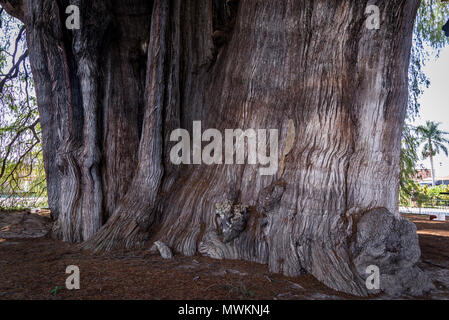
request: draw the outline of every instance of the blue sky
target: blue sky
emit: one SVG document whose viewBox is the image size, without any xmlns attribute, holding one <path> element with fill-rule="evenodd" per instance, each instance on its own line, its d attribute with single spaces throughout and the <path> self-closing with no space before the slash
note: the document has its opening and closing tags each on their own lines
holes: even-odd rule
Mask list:
<svg viewBox="0 0 449 320">
<path fill-rule="evenodd" d="M 431 82 L 430 88 L 426 89 L 420 100 L 421 106 L 420 115 L 413 124 L 416 125 L 424 124 L 426 120 L 431 120 L 437 122 L 441 122 L 440 128 L 445 131 L 449 132 L 449 47 L 442 49 L 438 58 L 433 57 L 424 67 L 424 71 L 430 80 Z M 435 166 L 436 176 L 449 176 L 449 158 L 442 154 L 441 154 L 435 158 Z M 430 160 L 424 160 L 419 163 L 423 164 L 426 168 L 430 168 Z"/>
</svg>

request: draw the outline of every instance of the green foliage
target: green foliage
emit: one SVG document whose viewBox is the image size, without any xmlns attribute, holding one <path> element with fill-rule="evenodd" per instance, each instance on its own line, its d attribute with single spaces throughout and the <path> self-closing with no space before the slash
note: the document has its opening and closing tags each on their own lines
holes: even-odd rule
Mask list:
<svg viewBox="0 0 449 320">
<path fill-rule="evenodd" d="M 438 197 L 449 200 L 449 196 L 447 195 L 441 195 L 439 194 L 443 192 L 445 193 L 449 192 L 449 186 L 444 185 L 440 185 L 438 186 L 431 187 L 429 186 L 424 186 L 423 188 L 425 192 L 426 195 L 431 198 Z"/>
<path fill-rule="evenodd" d="M 56 286 L 52 291 L 51 289 L 51 294 L 53 295 L 57 295 L 59 292 L 60 291 L 64 288 L 60 286 Z"/>
<path fill-rule="evenodd" d="M 449 191 L 449 186 L 442 185 L 436 186 L 422 186 L 412 181 L 407 184 L 405 188 L 401 188 L 400 197 L 400 206 L 410 207 L 411 206 L 420 208 L 425 207 L 439 207 L 443 205 L 446 206 L 449 202 L 449 195 L 442 195 L 441 192 L 448 193 Z M 410 192 L 407 193 L 402 192 L 406 189 Z"/>
<path fill-rule="evenodd" d="M 439 128 L 440 123 L 436 123 L 431 121 L 427 121 L 425 126 L 420 126 L 415 129 L 418 135 L 418 139 L 419 145 L 423 145 L 423 149 L 422 153 L 423 159 L 430 158 L 432 173 L 433 185 L 435 185 L 434 166 L 434 156 L 438 154 L 442 151 L 448 156 L 448 151 L 446 146 L 449 142 L 445 137 L 448 133 L 441 130 Z"/>
<path fill-rule="evenodd" d="M 1 110 L 0 117 L 0 208 L 46 207 L 46 183 L 43 162 L 41 139 L 41 130 L 37 105 L 26 48 L 25 37 L 25 30 L 20 22 L 3 12 L 0 16 L 1 25 L 0 40 L 0 106 Z"/>
<path fill-rule="evenodd" d="M 419 102 L 419 98 L 425 88 L 429 86 L 430 82 L 424 73 L 423 68 L 430 56 L 432 51 L 438 56 L 439 50 L 448 44 L 449 41 L 442 30 L 443 26 L 449 18 L 449 4 L 443 2 L 439 0 L 422 0 L 415 23 L 414 33 L 409 72 L 409 95 L 408 118 L 412 120 L 418 114 L 420 106 Z"/>
<path fill-rule="evenodd" d="M 400 181 L 400 198 L 404 197 L 409 198 L 413 191 L 414 185 L 413 178 L 416 172 L 416 163 L 419 159 L 417 151 L 419 144 L 419 139 L 413 127 L 405 123 L 402 136 L 401 160 L 400 164 L 401 168 Z"/>
<path fill-rule="evenodd" d="M 430 198 L 427 195 L 422 186 L 410 179 L 405 186 L 401 187 L 400 192 L 400 206 L 409 207 L 422 207 L 424 203 L 428 202 Z"/>
<path fill-rule="evenodd" d="M 416 164 L 419 159 L 417 152 L 420 144 L 420 138 L 418 133 L 414 130 L 410 124 L 418 114 L 420 109 L 419 98 L 425 89 L 429 87 L 430 82 L 422 70 L 431 55 L 430 53 L 433 49 L 437 57 L 440 49 L 447 45 L 449 41 L 442 30 L 443 26 L 449 18 L 449 5 L 438 0 L 422 0 L 415 23 L 413 43 L 409 71 L 409 99 L 406 125 L 404 127 L 402 139 L 401 160 L 400 201 L 407 201 L 416 188 L 417 185 L 413 182 Z"/>
<path fill-rule="evenodd" d="M 442 123 L 437 123 L 430 121 L 426 121 L 426 125 L 417 127 L 416 130 L 419 136 L 419 140 L 420 144 L 423 144 L 423 152 L 422 154 L 424 159 L 429 157 L 433 157 L 443 151 L 447 157 L 448 155 L 448 151 L 446 145 L 449 145 L 449 140 L 445 136 L 449 134 L 439 129 L 439 125 Z"/>
<path fill-rule="evenodd" d="M 447 133 L 438 129 L 439 124 L 429 121 L 427 121 L 425 126 L 420 126 L 416 128 L 406 124 L 403 131 L 402 143 L 401 164 L 400 189 L 400 198 L 401 206 L 410 201 L 410 197 L 414 195 L 418 197 L 422 190 L 413 180 L 416 173 L 416 163 L 419 159 L 417 152 L 420 145 L 424 145 L 423 150 L 423 157 L 427 159 L 430 155 L 434 156 L 442 150 L 446 155 L 448 154 L 446 146 L 449 142 L 445 137 L 448 133 Z M 430 200 L 426 197 L 415 200 L 424 202 Z M 430 196 L 436 196 L 426 192 L 423 194 Z"/>
<path fill-rule="evenodd" d="M 415 28 L 414 33 L 416 42 L 422 46 L 425 43 L 433 48 L 440 49 L 449 43 L 447 38 L 442 30 L 442 28 L 449 18 L 449 4 L 439 0 L 422 0 L 415 23 Z"/>
</svg>

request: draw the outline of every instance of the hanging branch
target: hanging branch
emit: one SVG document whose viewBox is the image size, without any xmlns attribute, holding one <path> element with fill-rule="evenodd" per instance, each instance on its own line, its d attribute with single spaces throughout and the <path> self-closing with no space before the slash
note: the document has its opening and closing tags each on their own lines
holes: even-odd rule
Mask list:
<svg viewBox="0 0 449 320">
<path fill-rule="evenodd" d="M 28 50 L 26 50 L 19 58 L 17 62 L 16 62 L 5 76 L 0 82 L 0 92 L 3 92 L 3 89 L 6 82 L 7 81 L 17 77 L 19 75 L 19 71 L 20 65 L 28 56 Z"/>
</svg>

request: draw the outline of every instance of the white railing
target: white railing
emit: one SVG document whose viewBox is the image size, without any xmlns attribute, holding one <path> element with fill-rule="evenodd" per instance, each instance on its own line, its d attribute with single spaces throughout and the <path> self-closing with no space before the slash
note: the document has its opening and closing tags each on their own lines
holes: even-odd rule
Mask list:
<svg viewBox="0 0 449 320">
<path fill-rule="evenodd" d="M 400 213 L 418 214 L 431 215 L 437 215 L 443 213 L 447 216 L 449 216 L 449 209 L 435 208 L 422 208 L 404 207 L 400 207 L 399 209 Z"/>
</svg>

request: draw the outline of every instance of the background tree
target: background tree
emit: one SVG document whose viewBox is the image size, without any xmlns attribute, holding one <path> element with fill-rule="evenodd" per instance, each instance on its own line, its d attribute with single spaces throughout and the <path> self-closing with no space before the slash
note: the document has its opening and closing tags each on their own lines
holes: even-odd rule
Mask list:
<svg viewBox="0 0 449 320">
<path fill-rule="evenodd" d="M 25 41 L 25 28 L 22 23 L 7 14 L 1 8 L 0 13 L 0 107 L 1 111 L 0 116 L 0 207 L 7 208 L 45 205 L 46 192 L 45 175 L 42 157 L 41 132 L 39 117 Z"/>
<path fill-rule="evenodd" d="M 65 29 L 65 9 L 70 3 L 65 0 L 1 0 L 3 7 L 24 22 L 38 101 L 48 186 L 49 202 L 55 221 L 53 235 L 59 239 L 76 242 L 85 241 L 84 246 L 96 250 L 141 246 L 150 240 L 161 239 L 176 251 L 188 255 L 199 253 L 216 258 L 244 259 L 269 264 L 270 270 L 292 276 L 307 272 L 334 289 L 361 295 L 368 293 L 365 283 L 367 265 L 379 265 L 382 275 L 382 289 L 394 294 L 402 292 L 418 294 L 432 287 L 427 278 L 416 266 L 420 254 L 415 226 L 397 213 L 402 126 L 407 112 L 407 80 L 414 22 L 420 1 L 378 1 L 381 25 L 379 30 L 366 27 L 368 1 L 321 1 L 285 0 L 281 5 L 272 1 L 180 1 L 70 1 L 81 9 L 81 27 L 78 31 Z M 204 128 L 276 128 L 280 130 L 280 168 L 274 176 L 265 177 L 258 174 L 259 165 L 174 166 L 168 157 L 172 143 L 169 138 L 173 128 L 184 128 L 191 131 L 194 120 L 201 120 Z M 215 208 L 223 209 L 224 200 L 250 207 L 231 219 L 231 231 L 239 231 L 229 242 Z M 297 131 L 294 138 L 289 134 L 292 122 Z"/>
<path fill-rule="evenodd" d="M 420 108 L 419 99 L 423 92 L 431 83 L 423 71 L 423 68 L 432 55 L 438 58 L 439 50 L 448 44 L 448 39 L 444 34 L 442 27 L 449 18 L 449 7 L 447 2 L 431 0 L 422 0 L 419 8 L 414 28 L 413 43 L 409 69 L 409 96 L 406 122 L 403 131 L 403 135 L 401 151 L 401 172 L 400 193 L 401 201 L 405 203 L 409 201 L 413 193 L 420 188 L 414 181 L 416 174 L 416 166 L 419 159 L 419 139 L 412 124 L 418 115 Z"/>
<path fill-rule="evenodd" d="M 435 175 L 434 164 L 433 157 L 443 151 L 448 157 L 448 151 L 446 145 L 449 144 L 449 140 L 444 137 L 449 134 L 449 133 L 442 131 L 438 128 L 441 123 L 436 123 L 432 121 L 426 121 L 426 125 L 418 126 L 416 130 L 419 135 L 419 142 L 423 147 L 422 154 L 424 159 L 429 158 L 431 163 L 432 185 L 435 186 Z"/>
<path fill-rule="evenodd" d="M 419 139 L 417 135 L 414 127 L 406 123 L 404 127 L 402 135 L 401 154 L 401 160 L 400 164 L 401 168 L 400 181 L 400 204 L 409 204 L 410 198 L 416 194 L 416 190 L 420 187 L 414 180 L 417 172 L 416 165 L 419 159 L 418 153 L 419 143 Z"/>
</svg>

